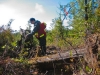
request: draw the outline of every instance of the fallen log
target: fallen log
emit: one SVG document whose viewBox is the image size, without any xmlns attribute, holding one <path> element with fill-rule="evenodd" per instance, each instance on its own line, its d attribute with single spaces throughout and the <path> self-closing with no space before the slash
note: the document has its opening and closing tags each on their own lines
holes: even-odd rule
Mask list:
<svg viewBox="0 0 100 75">
<path fill-rule="evenodd" d="M 39 63 L 50 62 L 54 61 L 63 60 L 71 58 L 79 57 L 83 56 L 86 52 L 86 48 L 82 49 L 76 49 L 76 51 L 75 50 L 71 50 L 64 52 L 63 52 L 58 51 L 58 53 L 52 55 L 48 55 L 41 57 L 37 57 L 29 59 L 28 63 L 33 64 Z M 77 51 L 77 53 L 75 52 Z"/>
</svg>

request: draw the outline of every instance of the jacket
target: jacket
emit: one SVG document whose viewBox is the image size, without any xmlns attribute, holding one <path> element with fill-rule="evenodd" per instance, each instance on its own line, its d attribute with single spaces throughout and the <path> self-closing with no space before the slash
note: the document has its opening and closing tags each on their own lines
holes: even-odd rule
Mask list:
<svg viewBox="0 0 100 75">
<path fill-rule="evenodd" d="M 32 36 L 33 35 L 35 34 L 36 38 L 40 38 L 44 36 L 46 36 L 46 30 L 45 32 L 46 25 L 47 24 L 43 22 L 42 24 L 40 21 L 36 21 L 34 24 L 34 28 L 32 32 Z"/>
</svg>

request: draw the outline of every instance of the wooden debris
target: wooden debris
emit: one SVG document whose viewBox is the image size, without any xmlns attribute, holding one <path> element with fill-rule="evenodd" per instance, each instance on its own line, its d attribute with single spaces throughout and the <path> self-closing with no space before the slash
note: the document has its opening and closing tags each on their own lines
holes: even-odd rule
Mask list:
<svg viewBox="0 0 100 75">
<path fill-rule="evenodd" d="M 78 57 L 79 56 L 83 56 L 86 52 L 86 48 L 82 49 L 78 49 L 76 50 L 77 52 L 76 54 L 75 50 L 72 50 L 64 52 L 63 53 L 59 52 L 57 54 L 42 56 L 44 57 L 38 57 L 30 59 L 29 58 L 29 62 L 27 62 L 31 64 L 38 63 L 50 62 L 55 61 L 62 60 L 70 58 Z"/>
</svg>

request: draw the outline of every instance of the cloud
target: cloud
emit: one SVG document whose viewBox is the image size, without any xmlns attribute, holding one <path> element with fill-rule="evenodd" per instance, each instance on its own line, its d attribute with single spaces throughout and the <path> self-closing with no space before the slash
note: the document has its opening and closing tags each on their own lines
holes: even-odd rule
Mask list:
<svg viewBox="0 0 100 75">
<path fill-rule="evenodd" d="M 69 20 L 64 20 L 63 23 L 64 26 L 68 26 L 69 24 L 68 25 Z"/>
<path fill-rule="evenodd" d="M 47 27 L 51 26 L 50 25 L 50 23 L 54 16 L 53 15 L 48 13 L 48 12 L 44 7 L 43 5 L 37 3 L 33 4 L 29 2 L 27 3 L 28 2 L 23 2 L 19 0 L 7 0 L 9 1 L 5 1 L 0 4 L 0 24 L 7 24 L 9 20 L 9 19 L 13 18 L 11 19 L 15 19 L 12 24 L 13 25 L 11 25 L 14 30 L 18 29 L 16 30 L 18 30 L 20 26 L 25 29 L 26 28 L 25 25 L 26 25 L 28 20 L 30 20 L 28 19 L 32 17 L 37 18 L 35 19 L 42 21 L 40 22 L 45 22 L 49 25 Z"/>
<path fill-rule="evenodd" d="M 42 5 L 40 5 L 37 3 L 36 2 L 34 13 L 33 11 L 33 15 L 39 15 L 41 12 L 41 14 L 45 13 L 45 11 Z"/>
<path fill-rule="evenodd" d="M 15 17 L 14 12 L 15 14 L 15 10 L 4 5 L 0 5 L 0 11 L 1 9 L 0 14 L 0 24 L 2 23 L 9 22 L 7 21 L 11 18 L 14 18 Z"/>
</svg>

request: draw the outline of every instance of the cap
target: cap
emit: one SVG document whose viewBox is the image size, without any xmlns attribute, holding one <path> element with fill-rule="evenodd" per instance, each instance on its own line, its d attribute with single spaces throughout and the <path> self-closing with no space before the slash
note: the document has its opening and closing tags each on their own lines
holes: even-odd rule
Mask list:
<svg viewBox="0 0 100 75">
<path fill-rule="evenodd" d="M 35 21 L 35 18 L 30 18 L 30 21 Z"/>
</svg>

